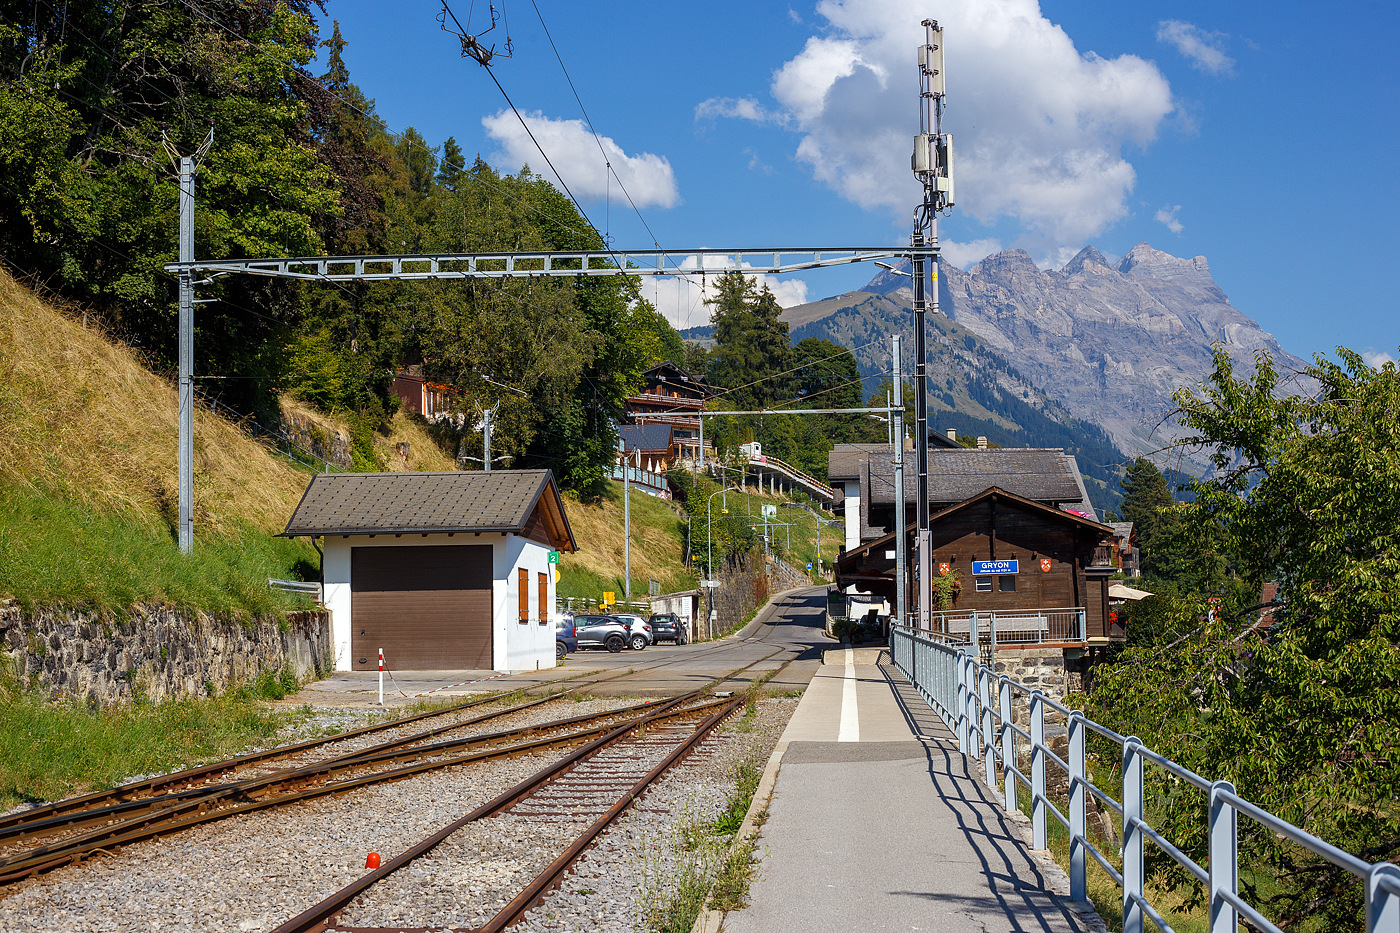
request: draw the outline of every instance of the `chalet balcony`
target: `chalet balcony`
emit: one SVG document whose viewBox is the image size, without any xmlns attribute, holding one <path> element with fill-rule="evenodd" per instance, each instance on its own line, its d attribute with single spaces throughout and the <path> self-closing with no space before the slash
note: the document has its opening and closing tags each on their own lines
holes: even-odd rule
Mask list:
<svg viewBox="0 0 1400 933">
<path fill-rule="evenodd" d="M 1001 611 L 946 611 L 932 613 L 929 634 L 949 644 L 966 646 L 970 641 L 970 633 L 975 619 L 979 642 L 984 648 L 989 644 L 1000 647 L 1015 648 L 1043 645 L 1083 645 L 1087 642 L 1086 609 L 1078 607 Z M 917 615 L 913 615 L 912 621 L 917 632 Z"/>
</svg>

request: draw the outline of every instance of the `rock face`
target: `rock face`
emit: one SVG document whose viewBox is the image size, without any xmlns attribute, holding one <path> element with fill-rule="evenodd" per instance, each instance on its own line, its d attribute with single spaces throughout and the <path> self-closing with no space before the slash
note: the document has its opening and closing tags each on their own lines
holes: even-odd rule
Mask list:
<svg viewBox="0 0 1400 933">
<path fill-rule="evenodd" d="M 941 266 L 940 301 L 949 317 L 977 336 L 1031 382 L 1079 418 L 1099 424 L 1127 454 L 1155 451 L 1181 433 L 1172 420 L 1162 421 L 1174 407 L 1170 396 L 1179 386 L 1195 387 L 1212 369 L 1212 344 L 1220 343 L 1244 372 L 1251 370 L 1254 351 L 1263 350 L 1272 355 L 1281 371 L 1303 366 L 1305 362 L 1289 354 L 1254 321 L 1233 307 L 1214 281 L 1205 257 L 1177 258 L 1141 242 L 1114 265 L 1089 245 L 1060 271 L 1042 272 L 1024 250 L 1009 250 L 990 256 L 965 272 L 946 263 Z M 912 303 L 906 277 L 883 272 L 864 289 L 907 305 Z"/>
</svg>

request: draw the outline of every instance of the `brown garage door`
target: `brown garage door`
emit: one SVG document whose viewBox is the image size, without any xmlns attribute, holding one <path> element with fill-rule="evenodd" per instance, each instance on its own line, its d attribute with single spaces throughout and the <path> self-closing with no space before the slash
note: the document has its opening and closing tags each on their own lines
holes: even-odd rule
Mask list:
<svg viewBox="0 0 1400 933">
<path fill-rule="evenodd" d="M 352 668 L 356 670 L 377 670 L 377 649 L 383 646 L 387 668 L 398 670 L 492 669 L 493 663 L 492 608 L 492 547 L 485 545 L 421 547 L 353 547 L 351 553 Z"/>
</svg>

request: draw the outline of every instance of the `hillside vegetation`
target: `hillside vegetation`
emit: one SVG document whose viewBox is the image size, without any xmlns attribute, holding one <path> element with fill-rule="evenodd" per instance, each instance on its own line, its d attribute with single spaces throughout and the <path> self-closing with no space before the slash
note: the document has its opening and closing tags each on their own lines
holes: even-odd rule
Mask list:
<svg viewBox="0 0 1400 933">
<path fill-rule="evenodd" d="M 201 410 L 195 414 L 195 556 L 182 558 L 174 541 L 177 512 L 177 412 L 175 387 L 148 370 L 133 352 L 41 300 L 0 270 L 0 592 L 28 602 L 67 602 L 114 608 L 138 600 L 163 600 L 209 608 L 269 610 L 292 602 L 266 589 L 267 576 L 289 577 L 315 566 L 316 553 L 305 543 L 275 538 L 305 488 L 306 474 L 273 455 L 222 418 Z"/>
</svg>

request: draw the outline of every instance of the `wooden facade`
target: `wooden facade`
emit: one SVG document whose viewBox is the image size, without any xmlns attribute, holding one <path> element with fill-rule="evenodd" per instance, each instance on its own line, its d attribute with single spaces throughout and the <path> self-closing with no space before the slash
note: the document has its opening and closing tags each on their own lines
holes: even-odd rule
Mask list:
<svg viewBox="0 0 1400 933">
<path fill-rule="evenodd" d="M 1121 629 L 1115 634 L 1109 621 L 1108 579 L 1113 569 L 1097 560 L 1100 544 L 1112 531 L 1108 526 L 993 487 L 962 502 L 942 510 L 929 518 L 933 573 L 957 573 L 961 585 L 950 608 L 955 611 L 1004 612 L 1085 609 L 1087 644 L 1101 644 L 1124 637 Z M 894 561 L 888 556 L 895 548 L 894 533 L 842 554 L 837 564 L 837 584 L 842 587 L 852 584 L 895 603 Z M 906 531 L 908 602 L 911 611 L 917 607 L 912 524 Z M 1017 561 L 1017 573 L 974 575 L 972 562 Z"/>
</svg>

